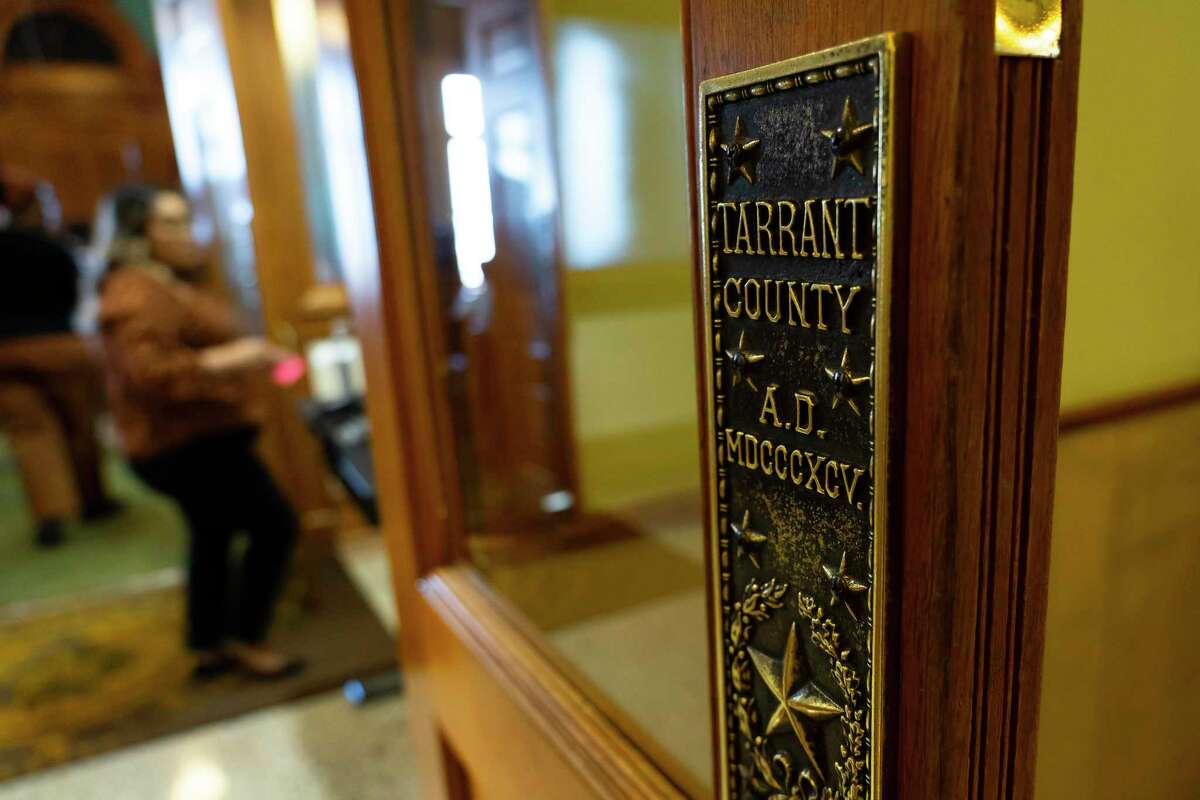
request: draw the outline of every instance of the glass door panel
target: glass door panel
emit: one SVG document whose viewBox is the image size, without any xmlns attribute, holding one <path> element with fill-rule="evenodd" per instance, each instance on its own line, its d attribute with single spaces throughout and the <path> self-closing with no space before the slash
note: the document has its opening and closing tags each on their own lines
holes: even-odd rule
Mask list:
<svg viewBox="0 0 1200 800">
<path fill-rule="evenodd" d="M 635 4 L 577 0 L 445 3 L 415 0 L 413 11 L 429 219 L 446 353 L 439 354 L 450 393 L 470 558 L 495 589 L 541 631 L 552 654 L 618 723 L 692 792 L 711 791 L 710 715 L 694 364 L 683 81 L 679 5 L 665 0 Z"/>
</svg>

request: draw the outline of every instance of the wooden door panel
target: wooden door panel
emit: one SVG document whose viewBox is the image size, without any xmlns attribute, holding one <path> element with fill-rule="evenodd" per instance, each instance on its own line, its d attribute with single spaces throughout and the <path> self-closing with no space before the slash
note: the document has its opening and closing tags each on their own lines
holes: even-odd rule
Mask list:
<svg viewBox="0 0 1200 800">
<path fill-rule="evenodd" d="M 1027 798 L 1031 796 L 1061 344 L 1079 28 L 1079 2 L 1066 2 L 1061 58 L 1031 61 L 994 55 L 995 0 L 803 0 L 769 4 L 684 0 L 684 68 L 689 104 L 702 80 L 889 31 L 909 35 L 905 152 L 907 167 L 897 192 L 894 346 L 890 640 L 880 662 L 887 670 L 884 783 L 872 798 Z M 452 418 L 438 358 L 443 333 L 434 316 L 437 279 L 428 271 L 433 241 L 424 223 L 420 113 L 416 107 L 411 21 L 403 8 L 378 0 L 347 1 L 363 106 L 382 262 L 380 274 L 347 276 L 367 364 L 382 513 L 392 555 L 414 729 L 429 797 L 671 797 L 684 793 L 546 653 L 530 625 L 483 586 L 464 559 L 461 492 L 451 460 Z M 696 303 L 707 302 L 705 287 L 696 286 Z"/>
<path fill-rule="evenodd" d="M 690 83 L 888 31 L 903 32 L 911 39 L 906 178 L 899 192 L 906 208 L 897 221 L 895 342 L 893 484 L 891 652 L 885 658 L 889 676 L 884 797 L 1030 797 L 1032 784 L 1062 336 L 1079 36 L 1079 3 L 1066 3 L 1062 56 L 1056 60 L 1003 59 L 994 54 L 995 1 L 877 0 L 855 3 L 799 2 L 748 7 L 725 0 L 690 0 L 685 25 Z"/>
</svg>

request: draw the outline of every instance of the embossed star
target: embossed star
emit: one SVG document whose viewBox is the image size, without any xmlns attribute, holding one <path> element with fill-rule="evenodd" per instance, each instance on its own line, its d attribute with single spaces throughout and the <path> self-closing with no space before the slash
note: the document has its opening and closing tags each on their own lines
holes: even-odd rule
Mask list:
<svg viewBox="0 0 1200 800">
<path fill-rule="evenodd" d="M 842 554 L 839 566 L 836 568 L 823 564 L 822 568 L 829 582 L 830 596 L 829 604 L 831 609 L 839 602 L 843 603 L 853 618 L 857 621 L 857 616 L 847 600 L 849 594 L 856 594 L 868 590 L 867 584 L 848 575 L 846 571 L 847 565 L 847 554 L 845 549 Z"/>
<path fill-rule="evenodd" d="M 844 401 L 853 411 L 856 415 L 861 416 L 861 411 L 853 395 L 855 388 L 860 385 L 871 381 L 870 375 L 856 376 L 849 365 L 848 348 L 844 348 L 840 364 L 837 368 L 825 367 L 825 373 L 833 384 L 835 391 L 830 408 L 836 409 L 840 401 Z"/>
<path fill-rule="evenodd" d="M 744 178 L 748 183 L 753 184 L 755 179 L 755 162 L 761 140 L 748 138 L 744 133 L 743 119 L 739 115 L 735 121 L 735 127 L 732 142 L 720 144 L 728 169 L 726 186 L 734 184 L 739 176 Z"/>
<path fill-rule="evenodd" d="M 746 509 L 741 524 L 733 522 L 730 523 L 730 531 L 740 553 L 745 553 L 757 569 L 761 567 L 757 554 L 758 548 L 767 541 L 767 536 L 751 527 L 750 522 L 750 511 Z"/>
<path fill-rule="evenodd" d="M 849 164 L 861 174 L 865 174 L 864 151 L 875 128 L 875 123 L 861 123 L 857 120 L 851 99 L 847 96 L 845 100 L 839 124 L 836 127 L 820 131 L 828 139 L 834 156 L 831 178 L 836 178 L 844 164 Z"/>
<path fill-rule="evenodd" d="M 758 392 L 757 387 L 747 373 L 748 369 L 765 358 L 764 354 L 748 351 L 745 346 L 745 331 L 743 330 L 740 335 L 737 347 L 733 349 L 727 349 L 725 353 L 730 366 L 731 376 L 731 388 L 743 380 L 748 384 L 753 391 Z"/>
<path fill-rule="evenodd" d="M 751 659 L 761 679 L 778 703 L 776 708 L 767 724 L 766 731 L 768 736 L 789 724 L 820 778 L 825 779 L 816 757 L 808 733 L 797 718 L 797 714 L 816 722 L 826 721 L 843 713 L 843 709 L 810 680 L 793 693 L 792 688 L 795 681 L 796 664 L 798 655 L 798 642 L 794 622 L 790 629 L 783 659 L 775 659 L 753 648 L 748 648 Z"/>
</svg>

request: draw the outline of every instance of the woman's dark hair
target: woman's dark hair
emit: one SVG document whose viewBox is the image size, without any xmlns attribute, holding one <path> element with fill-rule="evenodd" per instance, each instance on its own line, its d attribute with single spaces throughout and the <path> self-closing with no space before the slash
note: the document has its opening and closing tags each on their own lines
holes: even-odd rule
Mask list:
<svg viewBox="0 0 1200 800">
<path fill-rule="evenodd" d="M 116 189 L 112 194 L 113 210 L 116 220 L 116 231 L 118 236 L 144 236 L 153 203 L 159 191 L 157 187 L 146 184 L 129 184 Z"/>
<path fill-rule="evenodd" d="M 155 198 L 161 190 L 155 186 L 147 184 L 127 184 L 117 188 L 104 197 L 98 207 L 94 229 L 92 252 L 97 262 L 110 271 L 129 263 L 145 260 L 148 256 L 147 228 Z"/>
</svg>

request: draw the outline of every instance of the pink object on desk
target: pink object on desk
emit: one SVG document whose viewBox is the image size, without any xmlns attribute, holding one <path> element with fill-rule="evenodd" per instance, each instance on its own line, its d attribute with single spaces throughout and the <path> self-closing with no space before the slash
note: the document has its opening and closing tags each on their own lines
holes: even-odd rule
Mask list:
<svg viewBox="0 0 1200 800">
<path fill-rule="evenodd" d="M 272 370 L 272 379 L 278 386 L 291 386 L 303 378 L 306 372 L 306 364 L 303 358 L 297 355 L 285 359 L 277 363 Z"/>
</svg>

